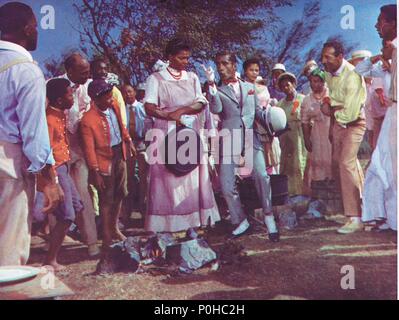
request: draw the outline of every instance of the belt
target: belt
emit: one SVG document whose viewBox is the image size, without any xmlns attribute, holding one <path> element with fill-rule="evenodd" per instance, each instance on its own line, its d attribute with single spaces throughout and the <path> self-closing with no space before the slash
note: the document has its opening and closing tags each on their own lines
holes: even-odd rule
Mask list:
<svg viewBox="0 0 399 320">
<path fill-rule="evenodd" d="M 353 121 L 346 124 L 345 125 L 346 127 L 350 127 L 355 126 L 361 121 L 363 121 L 366 119 L 362 118 L 359 117 L 359 118 Z"/>
</svg>

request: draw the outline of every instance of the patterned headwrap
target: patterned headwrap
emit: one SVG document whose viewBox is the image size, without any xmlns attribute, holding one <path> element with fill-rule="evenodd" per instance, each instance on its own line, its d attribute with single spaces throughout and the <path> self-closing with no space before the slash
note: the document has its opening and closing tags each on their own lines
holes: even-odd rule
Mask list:
<svg viewBox="0 0 399 320">
<path fill-rule="evenodd" d="M 106 80 L 105 80 L 106 82 L 111 84 L 115 86 L 119 86 L 120 84 L 119 78 L 116 74 L 112 73 L 108 73 L 107 76 Z"/>
<path fill-rule="evenodd" d="M 324 71 L 319 68 L 315 68 L 317 69 L 314 69 L 311 73 L 312 76 L 316 76 L 320 77 L 324 82 L 326 78 L 326 74 L 325 71 Z"/>
</svg>

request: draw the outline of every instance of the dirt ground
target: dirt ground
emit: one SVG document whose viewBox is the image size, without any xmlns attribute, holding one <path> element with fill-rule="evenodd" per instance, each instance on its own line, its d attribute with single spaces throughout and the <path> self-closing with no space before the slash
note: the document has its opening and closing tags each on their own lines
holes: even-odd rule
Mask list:
<svg viewBox="0 0 399 320">
<path fill-rule="evenodd" d="M 299 226 L 293 230 L 281 230 L 281 242 L 272 244 L 260 227 L 251 234 L 228 244 L 225 239 L 226 228 L 222 225 L 206 233 L 206 238 L 214 250 L 220 254 L 225 254 L 229 246 L 242 249 L 240 255 L 224 264 L 216 271 L 212 271 L 208 266 L 189 275 L 174 275 L 154 267 L 141 274 L 120 273 L 105 276 L 101 275 L 93 275 L 98 261 L 87 257 L 85 246 L 73 245 L 63 247 L 60 257 L 60 262 L 67 265 L 67 269 L 56 275 L 76 293 L 70 299 L 192 299 L 243 299 L 248 300 L 281 299 L 397 299 L 397 234 L 391 231 L 379 232 L 361 232 L 350 235 L 338 235 L 336 230 L 342 217 L 337 216 L 324 219 L 300 221 Z M 353 265 L 355 273 L 355 289 L 341 289 L 341 268 L 346 265 Z M 43 243 L 36 236 L 33 241 L 30 264 L 38 266 L 44 258 Z"/>
</svg>

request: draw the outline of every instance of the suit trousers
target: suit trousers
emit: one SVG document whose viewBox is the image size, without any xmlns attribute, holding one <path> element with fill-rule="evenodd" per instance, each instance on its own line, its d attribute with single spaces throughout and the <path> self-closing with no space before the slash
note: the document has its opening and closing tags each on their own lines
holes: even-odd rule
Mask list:
<svg viewBox="0 0 399 320">
<path fill-rule="evenodd" d="M 238 167 L 237 161 L 232 157 L 222 156 L 220 163 L 220 176 L 221 190 L 229 210 L 231 217 L 231 221 L 234 226 L 242 222 L 247 217 L 243 210 L 236 180 L 236 174 Z M 254 176 L 256 191 L 262 204 L 263 213 L 267 214 L 272 211 L 270 178 L 267 173 L 264 154 L 263 150 L 254 149 L 253 154 L 253 163 L 252 176 Z"/>
<path fill-rule="evenodd" d="M 360 146 L 366 130 L 366 121 L 362 119 L 352 125 L 345 128 L 341 126 L 335 121 L 333 127 L 333 170 L 334 178 L 340 185 L 344 209 L 344 214 L 349 217 L 361 217 L 361 202 L 364 180 L 363 170 L 357 157 Z"/>
<path fill-rule="evenodd" d="M 91 245 L 97 243 L 97 232 L 95 220 L 95 212 L 92 198 L 89 191 L 88 175 L 89 171 L 80 145 L 79 136 L 76 134 L 70 136 L 70 149 L 71 161 L 69 162 L 70 170 L 70 175 L 73 180 L 78 191 L 84 206 L 84 210 L 76 216 L 76 223 L 83 236 L 83 240 L 87 245 Z"/>
<path fill-rule="evenodd" d="M 0 266 L 15 265 L 23 265 L 27 263 L 29 257 L 31 237 L 31 226 L 34 200 L 35 184 L 35 180 L 33 175 L 24 172 L 24 163 L 26 160 L 23 154 L 21 145 L 0 141 L 0 241 Z"/>
</svg>

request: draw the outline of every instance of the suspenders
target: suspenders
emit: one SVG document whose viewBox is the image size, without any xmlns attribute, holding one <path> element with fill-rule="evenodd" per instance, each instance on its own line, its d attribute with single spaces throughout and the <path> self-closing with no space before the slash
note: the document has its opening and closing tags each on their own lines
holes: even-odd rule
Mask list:
<svg viewBox="0 0 399 320">
<path fill-rule="evenodd" d="M 27 63 L 34 63 L 27 58 L 20 58 L 22 59 L 17 59 L 12 61 L 5 65 L 1 67 L 0 68 L 0 73 L 4 72 L 5 71 L 13 66 L 20 64 Z"/>
</svg>

